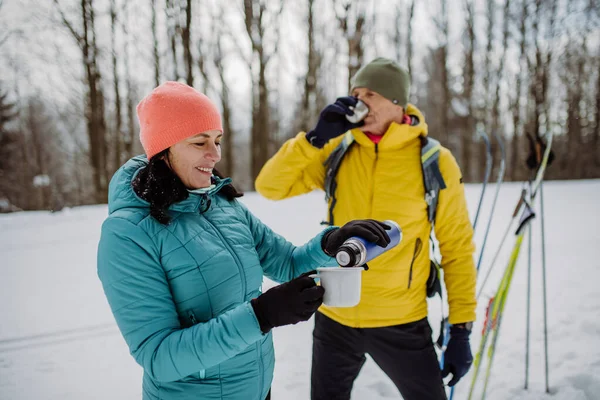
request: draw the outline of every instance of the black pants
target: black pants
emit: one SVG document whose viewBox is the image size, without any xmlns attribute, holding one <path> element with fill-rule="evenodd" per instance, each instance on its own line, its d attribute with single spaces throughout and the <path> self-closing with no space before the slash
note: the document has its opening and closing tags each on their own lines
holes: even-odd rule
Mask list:
<svg viewBox="0 0 600 400">
<path fill-rule="evenodd" d="M 446 395 L 436 354 L 431 336 L 432 332 L 427 319 L 407 324 L 378 328 L 351 328 L 338 323 L 318 312 L 315 315 L 315 327 L 313 333 L 313 345 L 311 383 L 311 400 L 349 400 L 353 383 L 366 360 L 365 354 L 369 354 L 378 365 L 395 384 L 405 400 L 446 400 Z"/>
</svg>

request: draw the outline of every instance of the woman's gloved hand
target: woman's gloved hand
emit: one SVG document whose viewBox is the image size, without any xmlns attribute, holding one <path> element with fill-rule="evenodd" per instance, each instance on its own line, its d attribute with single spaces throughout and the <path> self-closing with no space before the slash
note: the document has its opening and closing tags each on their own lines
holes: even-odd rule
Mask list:
<svg viewBox="0 0 600 400">
<path fill-rule="evenodd" d="M 307 320 L 313 315 L 323 302 L 324 289 L 320 286 L 317 286 L 314 279 L 309 276 L 317 271 L 311 271 L 300 276 L 286 283 L 279 285 L 268 290 L 256 298 L 251 300 L 251 304 L 254 310 L 262 332 L 266 333 L 275 327 L 293 324 Z"/>
</svg>

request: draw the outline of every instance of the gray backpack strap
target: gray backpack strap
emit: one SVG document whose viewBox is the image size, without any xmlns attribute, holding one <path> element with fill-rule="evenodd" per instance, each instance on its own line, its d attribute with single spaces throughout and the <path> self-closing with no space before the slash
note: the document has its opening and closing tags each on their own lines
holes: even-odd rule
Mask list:
<svg viewBox="0 0 600 400">
<path fill-rule="evenodd" d="M 427 204 L 428 219 L 433 227 L 435 220 L 437 207 L 439 199 L 439 192 L 446 187 L 443 177 L 439 168 L 439 158 L 441 147 L 440 143 L 434 139 L 426 137 L 421 137 L 421 157 L 422 169 L 425 191 L 425 200 Z M 430 262 L 430 272 L 426 287 L 427 295 L 430 299 L 438 293 L 442 299 L 442 288 L 440 278 L 440 266 L 433 256 Z M 434 252 L 434 243 L 430 236 L 430 242 Z"/>
<path fill-rule="evenodd" d="M 446 188 L 443 177 L 439 168 L 439 157 L 441 148 L 441 144 L 437 140 L 426 137 L 421 137 L 421 160 L 425 191 L 425 200 L 427 204 L 428 220 L 432 223 L 435 221 L 436 211 L 439 198 L 439 191 Z"/>
<path fill-rule="evenodd" d="M 421 137 L 421 159 L 422 169 L 425 191 L 425 200 L 427 204 L 428 220 L 433 223 L 435 218 L 439 194 L 440 190 L 447 188 L 439 167 L 439 156 L 441 148 L 441 144 L 437 140 L 426 137 Z M 336 204 L 336 199 L 335 194 L 337 187 L 336 177 L 340 166 L 343 159 L 349 149 L 354 142 L 354 138 L 350 130 L 345 134 L 344 138 L 328 157 L 324 164 L 326 169 L 324 188 L 327 202 L 329 203 L 329 212 L 327 224 L 334 225 L 333 215 L 333 211 Z"/>
<path fill-rule="evenodd" d="M 329 156 L 324 163 L 326 170 L 324 188 L 326 201 L 329 202 L 328 219 L 329 220 L 323 223 L 329 225 L 334 225 L 333 216 L 333 211 L 336 204 L 336 199 L 335 194 L 337 186 L 336 177 L 343 158 L 351 146 L 354 142 L 354 138 L 350 130 L 344 136 L 343 140 L 340 143 Z"/>
</svg>

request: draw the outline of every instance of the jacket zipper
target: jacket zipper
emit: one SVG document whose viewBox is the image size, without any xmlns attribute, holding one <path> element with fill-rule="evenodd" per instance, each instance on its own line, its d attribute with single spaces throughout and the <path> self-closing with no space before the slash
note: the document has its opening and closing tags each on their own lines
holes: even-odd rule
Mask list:
<svg viewBox="0 0 600 400">
<path fill-rule="evenodd" d="M 371 209 L 371 217 L 373 214 L 374 204 L 375 180 L 376 175 L 375 172 L 376 166 L 378 159 L 378 143 L 375 143 L 375 148 L 374 146 L 375 154 L 375 159 L 373 163 L 373 167 L 372 176 L 373 180 L 372 184 L 371 193 L 370 203 Z"/>
<path fill-rule="evenodd" d="M 195 316 L 195 315 L 192 310 L 190 310 L 188 316 L 193 325 L 197 324 L 197 320 Z"/>
<path fill-rule="evenodd" d="M 193 325 L 197 324 L 197 322 L 198 322 L 194 313 L 193 310 L 189 310 L 188 312 L 188 316 Z M 203 370 L 198 371 L 198 375 L 199 379 L 205 379 L 206 374 L 206 370 L 205 369 L 201 369 Z"/>
<path fill-rule="evenodd" d="M 417 238 L 415 244 L 413 255 L 410 266 L 409 274 L 408 285 L 407 289 L 410 289 L 412 280 L 413 272 L 413 266 L 415 261 L 417 257 L 421 251 L 422 245 L 422 240 L 419 238 Z"/>
<path fill-rule="evenodd" d="M 262 353 L 262 340 L 257 341 L 258 362 L 259 370 L 259 391 L 258 393 L 262 395 L 264 384 L 264 369 Z"/>
<path fill-rule="evenodd" d="M 244 302 L 246 295 L 246 279 L 244 271 L 240 260 L 237 254 L 233 250 L 224 237 L 214 224 L 205 217 L 206 221 L 212 226 L 217 234 L 228 250 L 235 260 L 237 266 L 240 274 L 241 283 L 242 287 L 242 297 L 241 301 Z"/>
</svg>

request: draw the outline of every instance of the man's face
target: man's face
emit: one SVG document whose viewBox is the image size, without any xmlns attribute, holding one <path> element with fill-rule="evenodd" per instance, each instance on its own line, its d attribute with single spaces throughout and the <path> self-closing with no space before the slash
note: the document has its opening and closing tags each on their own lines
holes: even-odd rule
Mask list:
<svg viewBox="0 0 600 400">
<path fill-rule="evenodd" d="M 377 93 L 367 88 L 355 88 L 352 92 L 352 96 L 356 97 L 365 103 L 369 107 L 369 112 L 367 116 L 364 120 L 364 126 L 360 127 L 363 131 L 378 135 L 383 135 L 387 130 L 392 122 L 401 123 L 404 115 L 404 108 L 395 104 L 391 101 Z"/>
</svg>

